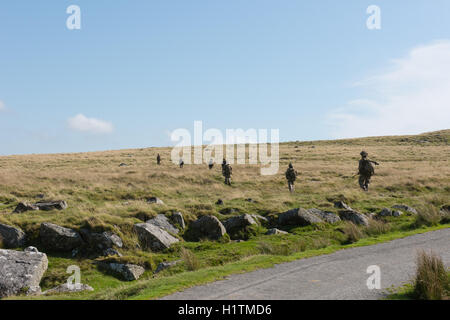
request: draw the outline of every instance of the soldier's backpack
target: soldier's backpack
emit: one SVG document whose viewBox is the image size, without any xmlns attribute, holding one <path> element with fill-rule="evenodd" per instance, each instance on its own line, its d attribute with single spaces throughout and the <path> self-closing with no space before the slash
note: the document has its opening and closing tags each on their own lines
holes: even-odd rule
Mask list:
<svg viewBox="0 0 450 320">
<path fill-rule="evenodd" d="M 374 174 L 374 168 L 372 164 L 369 160 L 365 159 L 361 160 L 359 161 L 361 161 L 360 166 L 360 171 L 359 173 L 363 175 L 370 176 Z"/>
<path fill-rule="evenodd" d="M 286 176 L 287 180 L 291 181 L 295 181 L 296 180 L 296 176 L 295 171 L 293 168 L 288 168 L 286 172 Z"/>
</svg>

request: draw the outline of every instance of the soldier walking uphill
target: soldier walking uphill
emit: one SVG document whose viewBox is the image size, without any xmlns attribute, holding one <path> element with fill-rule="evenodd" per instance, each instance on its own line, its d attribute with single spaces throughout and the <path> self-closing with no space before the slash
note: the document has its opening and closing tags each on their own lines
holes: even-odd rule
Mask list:
<svg viewBox="0 0 450 320">
<path fill-rule="evenodd" d="M 289 166 L 287 170 L 286 171 L 285 175 L 288 182 L 288 187 L 290 192 L 292 193 L 294 190 L 294 183 L 298 174 L 296 170 L 294 170 L 292 163 L 289 163 Z"/>
<path fill-rule="evenodd" d="M 222 174 L 225 178 L 225 182 L 224 183 L 231 186 L 231 182 L 232 168 L 230 164 L 226 163 L 225 158 L 224 161 L 222 164 Z"/>
<path fill-rule="evenodd" d="M 360 154 L 361 156 L 361 160 L 359 160 L 359 166 L 358 170 L 359 178 L 359 184 L 361 188 L 365 191 L 368 191 L 368 187 L 372 176 L 375 173 L 374 168 L 372 164 L 379 165 L 376 161 L 369 160 L 368 157 L 368 153 L 364 151 L 363 150 Z"/>
<path fill-rule="evenodd" d="M 157 164 L 160 165 L 161 163 L 161 158 L 159 152 L 157 155 Z"/>
</svg>

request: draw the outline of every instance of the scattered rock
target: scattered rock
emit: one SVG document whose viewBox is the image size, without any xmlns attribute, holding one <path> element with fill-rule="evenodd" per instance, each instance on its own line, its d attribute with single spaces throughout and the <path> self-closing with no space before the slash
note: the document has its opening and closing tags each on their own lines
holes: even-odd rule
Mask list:
<svg viewBox="0 0 450 320">
<path fill-rule="evenodd" d="M 24 252 L 32 252 L 37 253 L 39 252 L 37 248 L 32 246 L 30 246 L 26 248 L 25 247 Z"/>
<path fill-rule="evenodd" d="M 360 213 L 353 210 L 343 210 L 339 212 L 341 219 L 345 220 L 350 221 L 358 225 L 362 225 L 367 226 L 369 225 L 369 218 L 366 216 Z"/>
<path fill-rule="evenodd" d="M 155 269 L 155 274 L 160 272 L 164 270 L 174 266 L 181 262 L 181 260 L 177 260 L 175 261 L 167 262 L 163 262 L 159 263 L 156 270 Z"/>
<path fill-rule="evenodd" d="M 180 212 L 175 212 L 172 216 L 172 220 L 177 224 L 183 229 L 185 229 L 186 226 L 185 223 L 183 216 L 184 215 Z"/>
<path fill-rule="evenodd" d="M 311 224 L 324 222 L 323 220 L 317 216 L 308 212 L 308 211 L 302 208 L 294 209 L 279 214 L 278 219 L 278 225 L 295 225 L 306 226 Z"/>
<path fill-rule="evenodd" d="M 122 257 L 122 254 L 115 249 L 111 248 L 109 248 L 103 251 L 103 253 L 104 256 L 113 256 L 118 255 L 116 256 Z"/>
<path fill-rule="evenodd" d="M 401 204 L 397 204 L 391 207 L 394 209 L 396 209 L 400 210 L 414 214 L 418 214 L 417 210 L 414 208 L 407 205 Z"/>
<path fill-rule="evenodd" d="M 47 269 L 48 265 L 48 260 L 46 254 L 37 252 L 23 252 L 11 250 L 6 250 L 0 249 L 0 298 L 24 293 L 31 294 L 39 293 L 40 289 L 39 285 L 42 277 Z"/>
<path fill-rule="evenodd" d="M 163 250 L 169 248 L 173 244 L 180 241 L 178 239 L 172 236 L 166 231 L 154 225 L 146 223 L 139 223 L 134 226 L 135 232 L 137 233 L 139 240 L 141 244 L 145 249 L 149 249 L 153 251 L 158 251 Z"/>
<path fill-rule="evenodd" d="M 22 213 L 27 211 L 38 210 L 40 209 L 36 206 L 35 205 L 24 202 L 20 202 L 16 207 L 13 213 Z"/>
<path fill-rule="evenodd" d="M 222 199 L 218 199 L 216 203 L 214 204 L 219 205 L 223 205 L 224 203 Z"/>
<path fill-rule="evenodd" d="M 44 295 L 49 294 L 70 293 L 80 292 L 85 291 L 94 291 L 94 289 L 88 285 L 79 283 L 80 284 L 72 284 L 70 285 L 66 283 L 65 283 L 56 287 L 43 292 Z"/>
<path fill-rule="evenodd" d="M 197 239 L 204 237 L 215 240 L 219 239 L 224 236 L 226 232 L 226 228 L 224 226 L 215 216 L 206 215 L 201 217 L 195 221 L 190 225 L 190 229 L 196 234 Z"/>
<path fill-rule="evenodd" d="M 40 239 L 42 244 L 48 249 L 58 251 L 71 251 L 74 249 L 83 245 L 83 241 L 79 233 L 72 229 L 67 228 L 63 227 L 50 223 L 42 223 L 40 227 Z"/>
<path fill-rule="evenodd" d="M 269 229 L 266 233 L 266 235 L 277 235 L 288 234 L 288 232 L 280 230 L 276 228 L 273 228 Z"/>
<path fill-rule="evenodd" d="M 397 217 L 401 216 L 403 213 L 400 211 L 396 210 L 392 212 L 392 216 Z"/>
<path fill-rule="evenodd" d="M 314 208 L 310 208 L 312 209 L 307 209 L 308 212 L 317 216 L 322 219 L 326 222 L 332 224 L 337 223 L 341 221 L 340 217 L 336 214 L 331 212 L 327 212 Z"/>
<path fill-rule="evenodd" d="M 256 201 L 251 198 L 248 198 L 244 200 L 247 202 L 252 203 L 256 203 Z"/>
<path fill-rule="evenodd" d="M 120 162 L 119 167 L 129 166 L 125 163 L 121 163 Z"/>
<path fill-rule="evenodd" d="M 106 249 L 115 247 L 122 248 L 123 244 L 122 239 L 117 235 L 111 232 L 95 233 L 90 231 L 86 229 L 80 229 L 80 233 L 84 241 L 89 244 L 93 248 L 102 251 Z"/>
<path fill-rule="evenodd" d="M 144 268 L 140 266 L 131 264 L 110 263 L 106 265 L 107 269 L 120 276 L 123 280 L 127 281 L 131 281 L 138 280 L 141 275 L 145 272 Z"/>
<path fill-rule="evenodd" d="M 347 210 L 354 210 L 344 202 L 342 201 L 336 201 L 338 202 L 334 202 L 334 206 L 337 208 Z"/>
<path fill-rule="evenodd" d="M 243 214 L 243 215 L 232 217 L 226 220 L 225 220 L 223 224 L 226 230 L 229 234 L 235 231 L 240 230 L 248 226 L 255 225 L 257 225 L 257 223 L 253 217 L 251 215 L 247 214 Z"/>
<path fill-rule="evenodd" d="M 2 239 L 3 246 L 6 248 L 16 248 L 21 247 L 25 245 L 26 237 L 25 233 L 21 230 L 17 228 L 10 226 L 2 224 L 0 224 L 0 239 Z"/>
<path fill-rule="evenodd" d="M 165 203 L 162 200 L 156 197 L 149 197 L 146 199 L 147 203 L 149 203 L 162 205 Z"/>
<path fill-rule="evenodd" d="M 44 194 L 40 193 L 42 194 L 37 194 L 35 197 L 38 199 L 44 199 L 45 198 L 45 194 Z"/>
<path fill-rule="evenodd" d="M 261 222 L 263 223 L 267 223 L 270 221 L 267 218 L 260 215 L 255 214 L 251 214 L 251 217 L 257 221 L 261 223 Z"/>
<path fill-rule="evenodd" d="M 154 225 L 166 231 L 174 234 L 178 234 L 179 232 L 180 231 L 176 228 L 170 223 L 168 218 L 163 214 L 158 214 L 157 216 L 147 221 L 146 222 L 146 223 Z"/>
<path fill-rule="evenodd" d="M 393 215 L 393 211 L 388 208 L 383 208 L 379 213 L 380 216 L 391 216 Z"/>
<path fill-rule="evenodd" d="M 57 210 L 63 210 L 67 209 L 68 205 L 67 205 L 66 201 L 60 200 L 56 200 L 58 201 L 42 202 L 38 202 L 35 204 L 39 209 L 40 210 L 48 211 L 56 209 Z"/>
</svg>

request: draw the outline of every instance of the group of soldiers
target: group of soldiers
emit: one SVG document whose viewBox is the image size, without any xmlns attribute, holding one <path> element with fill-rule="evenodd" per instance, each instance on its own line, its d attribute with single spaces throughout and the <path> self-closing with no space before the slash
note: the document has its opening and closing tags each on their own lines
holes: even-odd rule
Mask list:
<svg viewBox="0 0 450 320">
<path fill-rule="evenodd" d="M 357 175 L 359 175 L 359 184 L 361 189 L 367 192 L 371 178 L 375 172 L 373 164 L 378 165 L 380 164 L 375 161 L 368 159 L 368 153 L 365 151 L 360 152 L 361 158 L 359 161 L 358 171 Z M 294 186 L 298 173 L 293 167 L 292 163 L 289 163 L 288 168 L 285 173 L 285 176 L 288 183 L 288 188 L 291 193 L 295 192 L 294 191 Z M 224 183 L 231 186 L 231 182 L 232 168 L 230 164 L 229 165 L 224 157 L 222 164 L 222 174 L 225 179 Z M 210 170 L 213 168 L 214 164 L 213 158 L 209 160 L 208 167 Z M 159 153 L 157 156 L 157 164 L 160 165 L 161 163 L 161 157 Z M 181 157 L 179 163 L 180 168 L 183 168 L 184 162 Z"/>
</svg>

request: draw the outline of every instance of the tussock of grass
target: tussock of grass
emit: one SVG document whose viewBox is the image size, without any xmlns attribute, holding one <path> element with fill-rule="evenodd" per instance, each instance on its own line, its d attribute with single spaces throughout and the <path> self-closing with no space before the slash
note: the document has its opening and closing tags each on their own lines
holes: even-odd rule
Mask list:
<svg viewBox="0 0 450 320">
<path fill-rule="evenodd" d="M 450 279 L 446 271 L 442 258 L 433 252 L 428 253 L 422 250 L 418 253 L 417 262 L 417 269 L 414 284 L 414 289 L 413 294 L 414 298 L 424 300 L 439 300 L 450 297 Z"/>
<path fill-rule="evenodd" d="M 200 267 L 200 263 L 195 254 L 193 253 L 189 250 L 184 248 L 181 248 L 181 257 L 188 271 L 194 271 L 199 269 Z"/>
<path fill-rule="evenodd" d="M 434 226 L 439 224 L 442 218 L 442 214 L 440 213 L 438 209 L 431 205 L 426 205 L 428 206 L 424 206 L 418 210 L 418 213 L 415 220 L 414 226 L 417 228 L 417 227 L 426 226 Z"/>
</svg>

